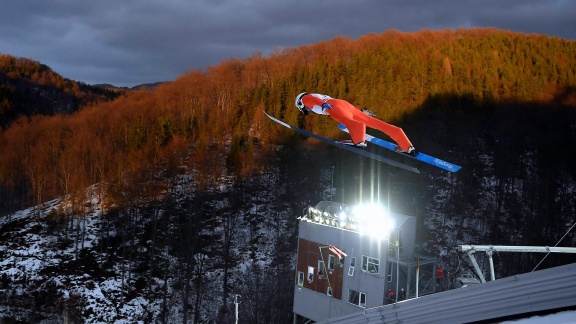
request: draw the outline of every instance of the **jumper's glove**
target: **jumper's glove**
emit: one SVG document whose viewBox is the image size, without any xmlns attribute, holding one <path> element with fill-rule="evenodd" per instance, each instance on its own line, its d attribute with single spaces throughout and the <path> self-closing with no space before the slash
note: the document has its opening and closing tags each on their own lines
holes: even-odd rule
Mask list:
<svg viewBox="0 0 576 324">
<path fill-rule="evenodd" d="M 373 112 L 369 110 L 365 109 L 361 109 L 362 112 L 369 116 L 374 117 L 377 115 Z"/>
<path fill-rule="evenodd" d="M 332 108 L 332 106 L 331 105 L 327 103 L 323 103 L 322 106 L 321 106 L 323 110 L 333 109 Z"/>
</svg>

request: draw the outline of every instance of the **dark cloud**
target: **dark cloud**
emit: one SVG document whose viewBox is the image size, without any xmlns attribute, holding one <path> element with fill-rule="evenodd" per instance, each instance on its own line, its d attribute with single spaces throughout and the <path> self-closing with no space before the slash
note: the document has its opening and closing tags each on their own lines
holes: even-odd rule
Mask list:
<svg viewBox="0 0 576 324">
<path fill-rule="evenodd" d="M 264 0 L 165 0 L 113 1 L 32 0 L 28 1 L 7 1 L 0 11 L 0 52 L 34 59 L 48 65 L 65 77 L 88 83 L 110 83 L 121 86 L 131 86 L 143 83 L 170 80 L 192 68 L 202 69 L 230 58 L 243 58 L 258 52 L 266 54 L 276 49 L 310 44 L 340 35 L 354 38 L 371 33 L 379 33 L 391 29 L 409 31 L 479 27 L 492 27 L 520 32 L 544 34 L 575 40 L 576 36 L 576 25 L 572 22 L 576 16 L 576 2 L 569 0 L 535 0 L 513 1 L 489 0 L 436 1 L 422 0 L 407 1 L 393 0 L 321 0 L 313 1 L 291 0 L 268 1 Z"/>
</svg>

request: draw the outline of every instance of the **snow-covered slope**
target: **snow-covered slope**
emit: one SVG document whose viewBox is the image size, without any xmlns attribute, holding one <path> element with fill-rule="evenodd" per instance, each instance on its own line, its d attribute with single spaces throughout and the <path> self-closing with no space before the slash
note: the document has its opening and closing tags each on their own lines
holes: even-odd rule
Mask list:
<svg viewBox="0 0 576 324">
<path fill-rule="evenodd" d="M 0 317 L 28 321 L 63 321 L 95 323 L 180 322 L 186 319 L 228 321 L 233 315 L 233 296 L 242 295 L 242 317 L 256 323 L 279 322 L 272 317 L 290 313 L 292 270 L 294 261 L 296 213 L 286 198 L 285 180 L 279 181 L 278 170 L 271 169 L 240 184 L 224 176 L 218 184 L 200 196 L 190 176 L 182 176 L 176 183 L 170 196 L 159 202 L 144 206 L 135 206 L 129 210 L 108 210 L 102 214 L 97 196 L 88 196 L 82 212 L 71 216 L 70 206 L 60 199 L 44 203 L 39 214 L 34 207 L 0 218 Z M 194 223 L 189 222 L 194 215 Z"/>
</svg>

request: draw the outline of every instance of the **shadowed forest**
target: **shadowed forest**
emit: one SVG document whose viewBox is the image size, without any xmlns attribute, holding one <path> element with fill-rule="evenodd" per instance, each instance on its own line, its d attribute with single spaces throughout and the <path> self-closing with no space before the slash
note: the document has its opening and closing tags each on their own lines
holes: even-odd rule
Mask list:
<svg viewBox="0 0 576 324">
<path fill-rule="evenodd" d="M 576 236 L 573 232 L 558 242 L 574 223 L 576 184 L 576 42 L 555 38 L 490 29 L 407 32 L 392 31 L 367 35 L 355 40 L 341 37 L 308 46 L 279 50 L 264 58 L 259 52 L 246 59 L 231 59 L 203 70 L 189 70 L 173 81 L 151 89 L 87 94 L 72 85 L 58 87 L 45 76 L 30 77 L 42 66 L 35 61 L 3 58 L 0 64 L 0 82 L 0 180 L 0 210 L 2 216 L 36 205 L 37 220 L 42 219 L 40 204 L 62 196 L 70 206 L 48 216 L 46 226 L 60 235 L 63 244 L 81 245 L 86 211 L 86 189 L 93 188 L 105 226 L 95 251 L 109 250 L 95 266 L 105 274 L 110 263 L 127 262 L 126 299 L 142 294 L 165 301 L 152 319 L 166 323 L 169 310 L 165 272 L 174 273 L 183 319 L 199 323 L 210 318 L 231 319 L 230 293 L 239 291 L 253 300 L 245 304 L 242 315 L 253 323 L 284 323 L 290 321 L 297 222 L 303 207 L 328 198 L 352 204 L 368 200 L 382 201 L 398 212 L 418 216 L 420 253 L 441 257 L 453 269 L 466 266 L 451 249 L 458 244 L 575 246 Z M 289 123 L 327 137 L 346 138 L 332 119 L 320 116 L 300 116 L 293 99 L 301 91 L 323 93 L 375 112 L 378 118 L 402 127 L 418 150 L 463 166 L 456 175 L 407 160 L 423 172 L 414 175 L 307 139 L 266 119 L 263 110 Z M 79 109 L 44 116 L 29 112 L 9 84 L 29 79 L 59 93 L 67 93 L 82 102 Z M 494 256 L 498 277 L 531 271 L 543 255 L 503 254 Z M 266 267 L 258 267 L 258 245 L 273 245 Z M 570 256 L 550 256 L 540 267 L 549 267 L 575 261 Z M 216 294 L 206 283 L 205 269 L 219 269 Z M 238 273 L 242 253 L 254 261 L 252 269 Z M 205 302 L 210 293 L 219 311 L 216 316 Z M 265 224 L 276 240 L 258 233 Z M 238 231 L 247 231 L 245 242 L 238 242 Z M 143 254 L 136 245 L 146 242 L 148 249 Z M 264 281 L 272 292 L 260 287 Z"/>
</svg>

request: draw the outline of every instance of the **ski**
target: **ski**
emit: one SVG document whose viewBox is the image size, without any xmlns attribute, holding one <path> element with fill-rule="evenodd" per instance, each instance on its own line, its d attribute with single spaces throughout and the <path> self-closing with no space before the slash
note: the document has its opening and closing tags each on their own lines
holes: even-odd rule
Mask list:
<svg viewBox="0 0 576 324">
<path fill-rule="evenodd" d="M 440 168 L 450 172 L 457 172 L 461 167 L 459 166 L 434 157 L 420 152 L 415 156 L 410 155 L 403 152 L 399 152 L 394 148 L 398 145 L 367 134 L 365 139 L 369 142 L 392 151 L 403 155 Z M 348 133 L 348 129 L 343 125 L 339 124 L 338 128 Z"/>
<path fill-rule="evenodd" d="M 416 173 L 421 173 L 417 168 L 392 160 L 380 155 L 366 151 L 362 149 L 352 146 L 341 143 L 332 139 L 327 138 L 305 130 L 296 127 L 286 123 L 280 120 L 275 118 L 264 111 L 265 115 L 272 120 L 288 128 L 293 130 L 306 136 L 311 137 L 334 146 L 376 160 L 408 171 Z"/>
</svg>

